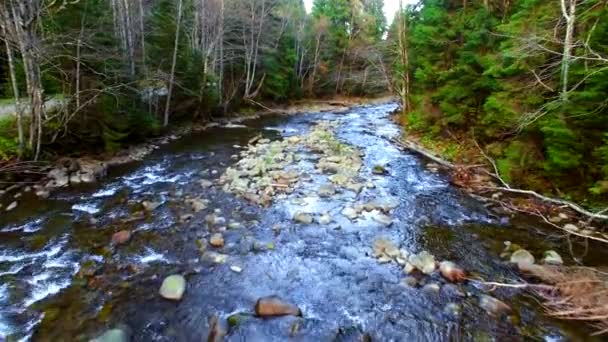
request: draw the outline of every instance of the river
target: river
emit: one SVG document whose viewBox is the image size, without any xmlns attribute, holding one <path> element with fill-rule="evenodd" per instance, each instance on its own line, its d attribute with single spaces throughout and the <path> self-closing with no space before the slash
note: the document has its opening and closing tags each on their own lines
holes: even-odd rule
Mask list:
<svg viewBox="0 0 608 342">
<path fill-rule="evenodd" d="M 276 294 L 299 306 L 304 317 L 261 318 L 251 317 L 230 328 L 226 341 L 280 341 L 288 339 L 307 341 L 353 340 L 364 332 L 375 341 L 530 340 L 558 341 L 584 339 L 588 331 L 579 324 L 567 324 L 547 317 L 536 299 L 518 290 L 501 288 L 491 291 L 471 281 L 463 285 L 450 285 L 437 274 L 421 279 L 422 285 L 438 284 L 439 291 L 425 291 L 423 286 L 409 287 L 402 283 L 405 274 L 397 263 L 379 263 L 372 251 L 373 242 L 382 237 L 411 252 L 427 250 L 439 260 L 453 260 L 480 279 L 508 282 L 521 279 L 515 268 L 499 256 L 507 240 L 520 245 L 539 256 L 547 249 L 557 249 L 569 264 L 563 240 L 547 237 L 546 230 L 531 218 L 498 215 L 450 184 L 446 176 L 426 168 L 424 161 L 393 146 L 389 140 L 403 133 L 388 117 L 397 105 L 390 103 L 356 107 L 344 112 L 309 113 L 290 116 L 276 115 L 192 134 L 159 149 L 143 161 L 112 169 L 109 176 L 99 184 L 56 192 L 46 201 L 26 193 L 17 209 L 0 216 L 0 335 L 12 340 L 61 341 L 87 340 L 116 325 L 131 331 L 133 341 L 199 341 L 207 337 L 210 317 L 251 312 L 258 297 Z M 363 153 L 360 179 L 370 185 L 359 194 L 343 191 L 329 198 L 319 198 L 314 192 L 326 179 L 314 171 L 315 153 L 303 151 L 297 164 L 301 173 L 313 176 L 293 193 L 278 197 L 266 208 L 251 204 L 224 191 L 221 186 L 201 187 L 200 180 L 217 180 L 251 138 L 261 134 L 270 141 L 307 133 L 316 121 L 334 121 L 337 138 Z M 351 222 L 340 214 L 343 206 L 368 200 L 394 198 L 399 205 L 389 213 L 393 224 L 388 228 L 365 216 Z M 236 224 L 223 232 L 225 247 L 215 250 L 226 256 L 226 263 L 216 263 L 201 255 L 199 239 L 207 239 L 211 232 L 204 218 L 213 212 Z M 164 276 L 176 273 L 187 275 L 187 288 L 184 298 L 178 303 L 162 299 L 157 293 Z M 496 317 L 489 315 L 478 305 L 479 297 L 488 293 L 513 307 L 513 314 Z M 294 223 L 292 215 L 301 210 L 313 213 L 327 213 L 334 221 L 327 225 Z M 188 211 L 184 198 L 208 199 L 207 209 L 185 216 Z M 112 233 L 128 229 L 133 235 L 127 245 L 111 246 Z M 160 202 L 161 207 L 143 214 L 141 207 L 144 201 Z M 386 165 L 387 175 L 377 175 L 372 172 L 375 165 Z M 602 256 L 591 254 L 587 258 L 601 260 Z"/>
</svg>

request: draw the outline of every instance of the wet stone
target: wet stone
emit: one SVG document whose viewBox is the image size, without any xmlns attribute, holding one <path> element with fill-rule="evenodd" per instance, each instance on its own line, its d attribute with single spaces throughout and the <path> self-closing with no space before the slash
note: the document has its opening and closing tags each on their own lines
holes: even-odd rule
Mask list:
<svg viewBox="0 0 608 342">
<path fill-rule="evenodd" d="M 143 201 L 142 204 L 143 207 L 145 211 L 151 212 L 155 210 L 163 204 L 160 202 L 147 201 Z"/>
<path fill-rule="evenodd" d="M 222 234 L 218 233 L 216 233 L 211 236 L 209 240 L 209 244 L 214 247 L 219 248 L 223 247 L 224 245 L 224 238 Z"/>
<path fill-rule="evenodd" d="M 178 301 L 182 299 L 184 293 L 186 288 L 186 281 L 184 277 L 180 275 L 171 275 L 164 279 L 159 292 L 162 297 L 166 299 Z"/>
<path fill-rule="evenodd" d="M 322 215 L 318 218 L 318 223 L 322 225 L 326 225 L 330 224 L 333 220 L 331 216 L 328 214 L 326 213 Z"/>
<path fill-rule="evenodd" d="M 353 220 L 355 220 L 359 215 L 357 211 L 353 208 L 349 207 L 345 207 L 341 212 L 342 216 L 343 215 L 352 221 Z"/>
<path fill-rule="evenodd" d="M 129 342 L 129 333 L 125 329 L 119 328 L 115 328 L 105 332 L 101 335 L 89 341 L 92 342 Z"/>
<path fill-rule="evenodd" d="M 318 190 L 318 195 L 321 197 L 330 197 L 336 194 L 336 189 L 333 185 L 329 184 L 323 184 L 325 185 L 321 185 Z"/>
<path fill-rule="evenodd" d="M 438 284 L 434 283 L 429 283 L 425 285 L 424 285 L 422 289 L 423 292 L 430 294 L 434 294 L 439 293 L 440 290 L 440 286 Z"/>
<path fill-rule="evenodd" d="M 436 267 L 435 257 L 426 251 L 421 252 L 412 256 L 409 261 L 415 268 L 419 270 L 423 273 L 428 275 L 434 272 Z"/>
<path fill-rule="evenodd" d="M 500 300 L 490 296 L 486 295 L 481 295 L 479 301 L 480 307 L 490 314 L 494 316 L 499 316 L 512 310 L 510 306 Z"/>
<path fill-rule="evenodd" d="M 303 212 L 298 212 L 294 214 L 293 220 L 296 222 L 304 224 L 312 224 L 314 220 L 313 216 L 311 214 Z"/>
<path fill-rule="evenodd" d="M 297 306 L 286 301 L 277 296 L 270 296 L 266 297 L 263 297 L 257 300 L 255 307 L 255 312 L 257 316 L 262 317 L 285 316 L 285 315 L 302 316 L 301 310 Z"/>
<path fill-rule="evenodd" d="M 524 249 L 519 249 L 512 254 L 510 258 L 510 262 L 513 263 L 517 264 L 520 269 L 525 270 L 526 266 L 532 265 L 535 263 L 535 259 L 533 255 L 528 251 Z"/>
<path fill-rule="evenodd" d="M 448 261 L 444 261 L 440 263 L 439 268 L 441 275 L 446 279 L 451 282 L 463 282 L 466 278 L 466 272 L 462 269 L 458 267 L 455 263 Z"/>
<path fill-rule="evenodd" d="M 416 287 L 418 284 L 418 279 L 414 278 L 416 277 L 409 276 L 402 279 L 401 283 L 406 286 L 409 287 Z"/>
<path fill-rule="evenodd" d="M 555 265 L 561 265 L 563 264 L 563 260 L 562 258 L 556 251 L 552 250 L 544 251 L 544 255 L 542 261 L 544 264 Z"/>
<path fill-rule="evenodd" d="M 131 232 L 124 230 L 113 234 L 112 237 L 112 241 L 115 245 L 119 245 L 127 243 L 131 238 Z"/>
<path fill-rule="evenodd" d="M 11 211 L 15 209 L 18 205 L 19 204 L 15 201 L 11 203 L 6 207 L 5 211 Z"/>
</svg>

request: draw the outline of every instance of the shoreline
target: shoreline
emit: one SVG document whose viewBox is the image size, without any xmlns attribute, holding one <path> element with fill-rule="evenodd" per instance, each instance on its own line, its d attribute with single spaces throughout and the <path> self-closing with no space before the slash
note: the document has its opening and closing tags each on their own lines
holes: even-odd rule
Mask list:
<svg viewBox="0 0 608 342">
<path fill-rule="evenodd" d="M 42 199 L 48 198 L 54 191 L 84 184 L 93 184 L 105 178 L 108 172 L 112 168 L 140 161 L 157 149 L 192 133 L 199 133 L 215 127 L 239 123 L 270 115 L 284 115 L 289 116 L 307 112 L 341 112 L 357 106 L 386 102 L 393 100 L 392 95 L 373 98 L 347 97 L 337 97 L 329 99 L 304 99 L 281 105 L 269 107 L 258 104 L 265 109 L 251 113 L 236 112 L 206 123 L 188 122 L 171 128 L 161 136 L 148 139 L 144 142 L 127 146 L 112 154 L 103 153 L 86 155 L 76 158 L 61 156 L 41 167 L 37 173 L 31 173 L 28 169 L 14 174 L 21 174 L 22 181 L 0 183 L 0 211 L 11 211 L 19 205 L 18 201 L 23 192 L 34 192 L 36 196 Z M 38 178 L 30 182 L 26 177 Z M 6 201 L 6 207 L 1 203 Z"/>
</svg>

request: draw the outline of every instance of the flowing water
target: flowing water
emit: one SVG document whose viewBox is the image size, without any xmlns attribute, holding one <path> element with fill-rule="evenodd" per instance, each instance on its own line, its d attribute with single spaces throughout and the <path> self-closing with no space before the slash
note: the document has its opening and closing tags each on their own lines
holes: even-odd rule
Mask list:
<svg viewBox="0 0 608 342">
<path fill-rule="evenodd" d="M 101 184 L 62 191 L 43 201 L 25 193 L 17 210 L 0 216 L 0 335 L 10 340 L 70 341 L 87 340 L 114 326 L 128 327 L 135 341 L 200 341 L 208 336 L 210 317 L 252 312 L 257 297 L 276 294 L 300 306 L 304 316 L 267 319 L 251 317 L 230 328 L 226 341 L 280 341 L 289 339 L 305 341 L 352 340 L 362 332 L 379 341 L 518 340 L 580 340 L 588 333 L 583 326 L 559 322 L 546 317 L 536 299 L 512 289 L 497 289 L 490 294 L 512 305 L 515 314 L 494 318 L 478 306 L 479 296 L 489 291 L 472 282 L 459 286 L 448 285 L 436 274 L 422 281 L 442 285 L 437 294 L 401 284 L 405 274 L 396 263 L 381 264 L 372 254 L 372 242 L 381 236 L 414 253 L 426 249 L 440 260 L 453 260 L 480 278 L 495 281 L 511 281 L 520 279 L 514 268 L 499 257 L 507 239 L 539 255 L 546 249 L 557 249 L 565 257 L 567 252 L 558 248 L 564 241 L 548 238 L 537 222 L 525 217 L 501 217 L 450 185 L 446 176 L 428 171 L 420 159 L 393 146 L 389 139 L 401 135 L 400 128 L 388 118 L 396 104 L 360 106 L 343 113 L 309 113 L 288 117 L 278 116 L 217 128 L 188 136 L 154 152 L 144 161 L 112 170 L 110 176 Z M 224 192 L 217 185 L 205 190 L 199 183 L 201 179 L 216 179 L 232 163 L 241 146 L 260 133 L 272 140 L 305 133 L 319 120 L 338 121 L 336 132 L 340 139 L 365 153 L 360 178 L 375 184 L 358 195 L 346 192 L 322 200 L 313 193 L 324 180 L 316 174 L 303 188 L 263 209 Z M 211 235 L 204 218 L 215 210 L 242 227 L 223 232 L 227 245 L 218 251 L 228 256 L 224 265 L 203 258 L 197 240 Z M 387 228 L 366 217 L 351 222 L 339 214 L 346 204 L 372 199 L 395 199 L 400 205 L 390 214 L 395 223 Z M 164 300 L 157 293 L 163 277 L 176 273 L 185 274 L 188 282 L 185 298 L 177 303 Z M 292 216 L 297 211 L 328 212 L 335 220 L 330 226 L 294 224 Z M 188 210 L 183 198 L 200 196 L 210 201 L 208 207 L 186 222 L 180 219 Z M 121 246 L 111 247 L 111 234 L 124 229 L 134 232 L 131 241 Z M 314 155 L 308 154 L 298 164 L 301 173 L 314 174 Z M 142 215 L 142 201 L 162 202 L 160 208 Z M 389 175 L 373 175 L 372 170 L 376 164 L 388 165 Z M 462 312 L 457 315 L 445 307 L 455 302 Z M 305 206 L 291 204 L 294 197 L 305 198 Z M 603 260 L 603 255 L 588 254 L 589 262 Z M 241 267 L 241 274 L 230 270 L 231 265 Z"/>
</svg>

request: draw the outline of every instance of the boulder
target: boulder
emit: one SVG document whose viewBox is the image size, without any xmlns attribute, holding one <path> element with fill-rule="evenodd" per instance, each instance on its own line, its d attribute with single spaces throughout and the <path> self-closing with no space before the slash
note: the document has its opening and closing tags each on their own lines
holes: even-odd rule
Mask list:
<svg viewBox="0 0 608 342">
<path fill-rule="evenodd" d="M 372 173 L 376 175 L 385 175 L 388 173 L 385 167 L 386 166 L 380 165 L 375 165 L 372 170 Z"/>
<path fill-rule="evenodd" d="M 333 220 L 331 216 L 327 213 L 323 214 L 317 219 L 319 224 L 323 225 L 327 225 L 331 223 Z"/>
<path fill-rule="evenodd" d="M 419 270 L 423 273 L 428 275 L 434 272 L 436 267 L 436 262 L 434 256 L 426 251 L 423 251 L 410 257 L 409 261 L 415 268 Z"/>
<path fill-rule="evenodd" d="M 511 312 L 511 307 L 505 303 L 493 297 L 486 295 L 481 295 L 479 299 L 479 304 L 481 308 L 491 315 L 495 316 L 499 316 L 505 313 Z"/>
<path fill-rule="evenodd" d="M 171 275 L 164 279 L 159 292 L 162 297 L 166 299 L 178 301 L 182 299 L 184 293 L 186 288 L 186 281 L 184 277 L 180 275 Z"/>
<path fill-rule="evenodd" d="M 391 225 L 392 225 L 393 222 L 391 218 L 388 216 L 384 214 L 380 213 L 375 213 L 372 217 L 373 220 L 387 227 Z"/>
<path fill-rule="evenodd" d="M 163 204 L 161 202 L 147 201 L 143 201 L 142 204 L 143 208 L 148 212 L 151 212 L 155 210 Z"/>
<path fill-rule="evenodd" d="M 92 342 L 129 342 L 129 332 L 125 329 L 119 328 L 115 328 L 105 332 L 101 335 L 89 341 Z"/>
<path fill-rule="evenodd" d="M 127 243 L 131 238 L 131 232 L 126 230 L 122 230 L 122 231 L 117 232 L 112 235 L 112 243 L 116 245 L 121 245 Z"/>
<path fill-rule="evenodd" d="M 17 209 L 18 203 L 15 201 L 14 201 L 8 205 L 5 209 L 6 212 L 11 211 L 15 209 L 16 207 Z"/>
<path fill-rule="evenodd" d="M 57 168 L 52 170 L 48 173 L 47 177 L 51 180 L 47 186 L 48 187 L 63 187 L 68 185 L 69 183 L 69 176 L 65 168 Z"/>
<path fill-rule="evenodd" d="M 345 207 L 341 212 L 342 216 L 343 215 L 352 221 L 353 220 L 355 220 L 359 215 L 359 214 L 354 208 L 350 207 Z"/>
<path fill-rule="evenodd" d="M 205 222 L 210 225 L 212 225 L 212 226 L 225 224 L 226 221 L 225 218 L 218 216 L 214 214 L 210 214 L 205 216 Z"/>
<path fill-rule="evenodd" d="M 87 183 L 91 183 L 96 181 L 106 176 L 107 170 L 107 166 L 104 162 L 90 159 L 80 159 L 76 162 L 78 163 L 80 177 L 81 181 Z"/>
<path fill-rule="evenodd" d="M 401 283 L 406 286 L 409 287 L 416 287 L 418 284 L 418 279 L 414 277 L 410 276 L 403 278 L 401 282 Z"/>
<path fill-rule="evenodd" d="M 224 246 L 224 239 L 222 234 L 218 233 L 211 235 L 209 242 L 210 245 L 217 248 L 220 248 Z"/>
<path fill-rule="evenodd" d="M 262 317 L 285 316 L 285 315 L 302 316 L 301 310 L 297 306 L 286 301 L 277 296 L 270 296 L 264 297 L 258 299 L 255 306 L 255 312 L 257 316 Z"/>
<path fill-rule="evenodd" d="M 563 264 L 563 260 L 562 258 L 556 251 L 552 250 L 544 251 L 544 255 L 542 261 L 544 264 L 555 265 L 561 265 Z"/>
<path fill-rule="evenodd" d="M 325 185 L 321 185 L 318 190 L 318 195 L 321 197 L 330 197 L 336 194 L 336 189 L 333 185 L 329 184 L 323 184 Z"/>
<path fill-rule="evenodd" d="M 302 212 L 296 212 L 293 218 L 293 220 L 299 223 L 306 224 L 312 224 L 314 219 L 312 215 L 308 213 Z"/>
<path fill-rule="evenodd" d="M 519 268 L 523 270 L 526 266 L 535 264 L 535 259 L 533 255 L 528 251 L 524 249 L 519 249 L 512 254 L 510 258 L 510 262 L 513 263 L 517 264 Z"/>
<path fill-rule="evenodd" d="M 458 267 L 455 263 L 448 261 L 444 261 L 440 263 L 439 268 L 441 275 L 446 279 L 451 282 L 461 282 L 466 280 L 466 272 L 462 269 Z"/>
<path fill-rule="evenodd" d="M 213 184 L 214 183 L 208 180 L 204 179 L 200 181 L 200 184 L 204 189 L 212 187 Z"/>
</svg>

